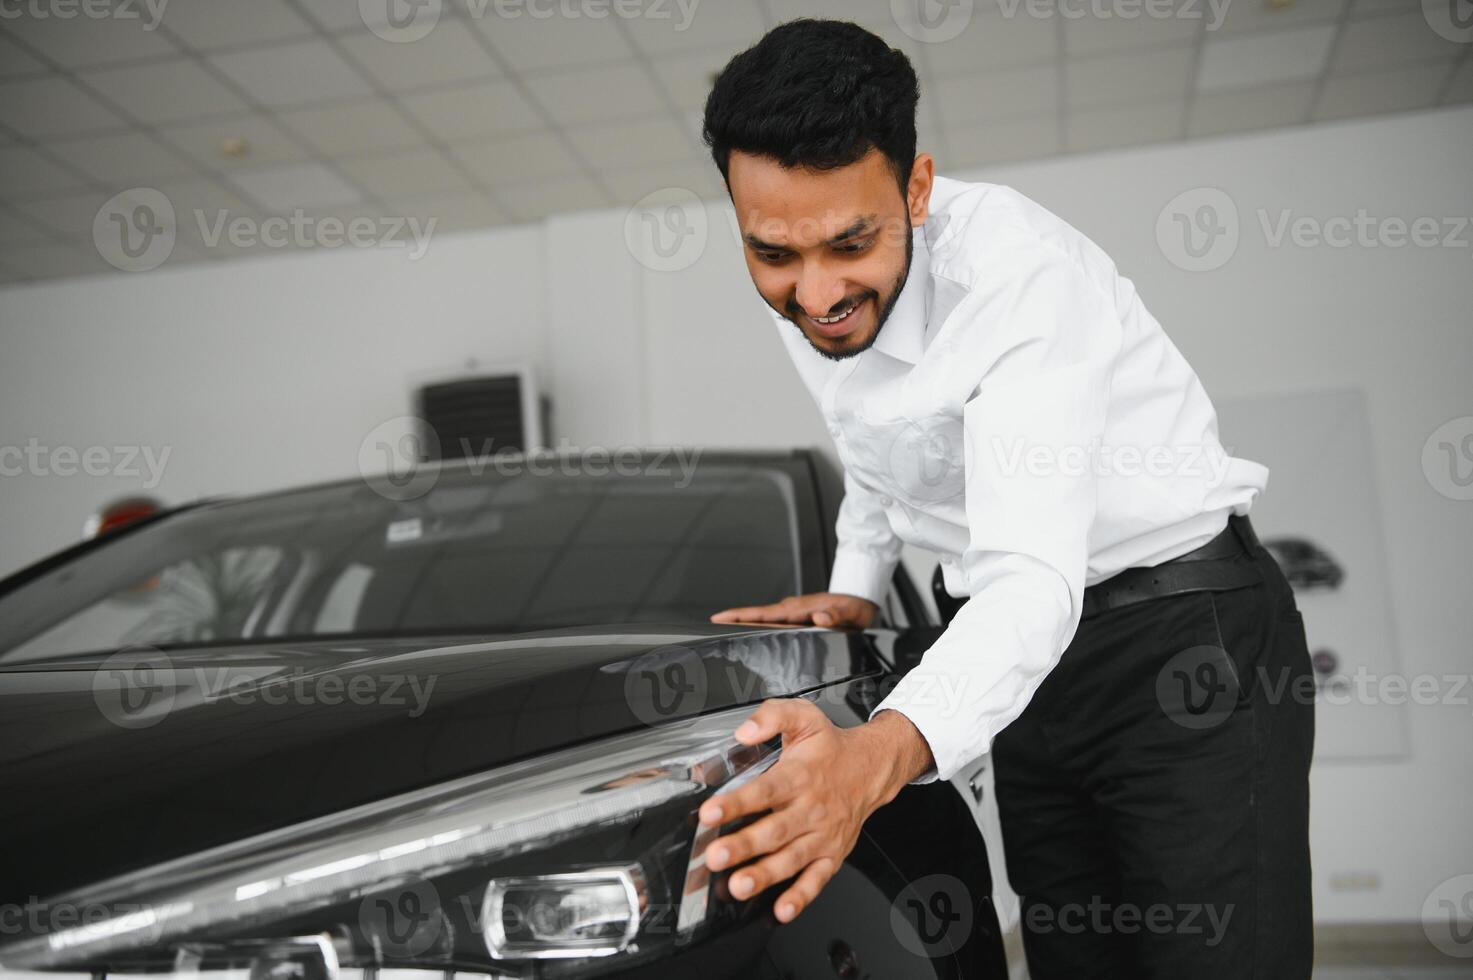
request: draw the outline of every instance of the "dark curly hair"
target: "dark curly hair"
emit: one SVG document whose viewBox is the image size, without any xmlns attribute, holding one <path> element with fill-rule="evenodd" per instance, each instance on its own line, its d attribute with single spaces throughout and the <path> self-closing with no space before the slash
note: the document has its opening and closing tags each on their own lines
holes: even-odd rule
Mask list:
<svg viewBox="0 0 1473 980">
<path fill-rule="evenodd" d="M 861 26 L 844 21 L 799 19 L 775 27 L 752 47 L 736 55 L 718 74 L 705 106 L 703 137 L 723 178 L 728 178 L 729 154 L 734 150 L 775 158 L 785 167 L 801 166 L 819 170 L 835 169 L 857 162 L 874 146 L 887 158 L 905 195 L 916 151 L 915 117 L 919 94 L 917 75 L 907 57 Z"/>
</svg>

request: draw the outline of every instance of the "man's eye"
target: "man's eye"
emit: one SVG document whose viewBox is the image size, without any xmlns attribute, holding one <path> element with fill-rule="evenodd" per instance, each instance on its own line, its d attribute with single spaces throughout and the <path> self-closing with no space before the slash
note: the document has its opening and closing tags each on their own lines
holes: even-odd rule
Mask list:
<svg viewBox="0 0 1473 980">
<path fill-rule="evenodd" d="M 867 250 L 873 243 L 873 239 L 863 241 L 848 243 L 838 246 L 836 250 L 845 253 L 857 253 Z"/>
<path fill-rule="evenodd" d="M 770 263 L 780 262 L 785 257 L 785 253 L 772 251 L 767 251 L 757 250 L 756 254 L 760 260 Z"/>
</svg>

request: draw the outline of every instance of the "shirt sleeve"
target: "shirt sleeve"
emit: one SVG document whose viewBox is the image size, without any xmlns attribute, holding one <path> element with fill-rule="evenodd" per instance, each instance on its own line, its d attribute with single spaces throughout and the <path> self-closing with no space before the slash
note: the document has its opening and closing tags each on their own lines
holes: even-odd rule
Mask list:
<svg viewBox="0 0 1473 980">
<path fill-rule="evenodd" d="M 836 525 L 837 547 L 828 591 L 862 597 L 882 606 L 903 544 L 894 532 L 878 494 L 853 478 L 846 472 L 844 479 L 845 495 L 840 505 Z"/>
<path fill-rule="evenodd" d="M 1121 350 L 1123 329 L 1109 294 L 1063 251 L 1036 241 L 1001 261 L 955 310 L 957 355 L 979 367 L 977 384 L 964 408 L 965 508 L 970 537 L 960 560 L 969 599 L 933 646 L 872 713 L 895 709 L 908 716 L 928 742 L 936 767 L 914 782 L 951 778 L 962 765 L 988 751 L 996 734 L 1019 716 L 1073 637 L 1079 624 L 1089 551 L 1088 536 L 1096 514 L 1096 485 L 1089 453 L 1102 439 L 1113 371 Z"/>
</svg>

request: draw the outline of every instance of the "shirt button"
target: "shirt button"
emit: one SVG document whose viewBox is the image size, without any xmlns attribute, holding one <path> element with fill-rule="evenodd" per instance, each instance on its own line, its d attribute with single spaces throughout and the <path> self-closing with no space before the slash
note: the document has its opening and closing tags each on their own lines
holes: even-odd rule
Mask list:
<svg viewBox="0 0 1473 980">
<path fill-rule="evenodd" d="M 841 428 L 836 424 L 830 424 L 828 427 L 828 431 L 830 435 L 836 438 L 841 435 Z"/>
<path fill-rule="evenodd" d="M 883 506 L 888 508 L 894 504 L 894 500 L 889 496 L 881 496 L 880 501 Z"/>
<path fill-rule="evenodd" d="M 952 556 L 948 555 L 943 555 L 940 559 L 941 564 L 949 566 L 953 564 L 954 560 Z"/>
</svg>

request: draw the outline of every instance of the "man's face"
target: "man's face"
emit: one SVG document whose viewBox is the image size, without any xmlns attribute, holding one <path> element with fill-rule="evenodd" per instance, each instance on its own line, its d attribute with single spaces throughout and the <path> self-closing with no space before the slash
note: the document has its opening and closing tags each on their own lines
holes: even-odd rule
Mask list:
<svg viewBox="0 0 1473 980">
<path fill-rule="evenodd" d="M 925 221 L 931 184 L 931 158 L 923 153 L 916 161 L 906 195 L 901 194 L 894 172 L 883 154 L 874 149 L 850 166 L 826 171 L 786 168 L 770 157 L 732 151 L 728 166 L 728 182 L 743 238 L 746 263 L 757 290 L 774 310 L 795 324 L 818 352 L 835 360 L 853 356 L 871 347 L 900 294 L 908 273 L 911 255 L 911 228 Z"/>
</svg>

